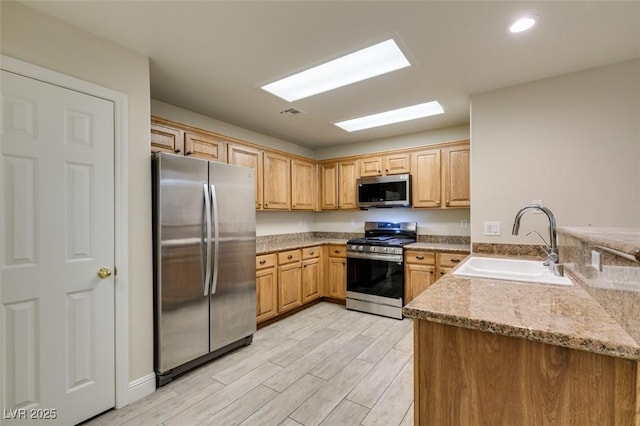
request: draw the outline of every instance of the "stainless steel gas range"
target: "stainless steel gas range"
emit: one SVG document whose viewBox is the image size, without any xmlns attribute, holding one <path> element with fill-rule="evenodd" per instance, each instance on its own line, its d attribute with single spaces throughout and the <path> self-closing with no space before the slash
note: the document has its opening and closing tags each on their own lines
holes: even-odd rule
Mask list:
<svg viewBox="0 0 640 426">
<path fill-rule="evenodd" d="M 365 237 L 347 241 L 347 296 L 346 305 L 347 309 L 371 313 L 398 319 L 402 319 L 402 308 L 404 304 L 404 283 L 403 246 L 415 242 L 417 237 L 417 224 L 413 222 L 365 222 Z"/>
</svg>

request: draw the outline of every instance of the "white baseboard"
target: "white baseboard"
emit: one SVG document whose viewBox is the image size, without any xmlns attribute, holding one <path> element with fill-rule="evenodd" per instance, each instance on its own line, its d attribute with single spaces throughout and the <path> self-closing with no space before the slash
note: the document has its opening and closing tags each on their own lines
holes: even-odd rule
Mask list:
<svg viewBox="0 0 640 426">
<path fill-rule="evenodd" d="M 152 393 L 156 390 L 156 379 L 155 372 L 147 375 L 130 382 L 129 381 L 128 388 L 128 399 L 127 397 L 128 404 L 132 403 Z"/>
</svg>

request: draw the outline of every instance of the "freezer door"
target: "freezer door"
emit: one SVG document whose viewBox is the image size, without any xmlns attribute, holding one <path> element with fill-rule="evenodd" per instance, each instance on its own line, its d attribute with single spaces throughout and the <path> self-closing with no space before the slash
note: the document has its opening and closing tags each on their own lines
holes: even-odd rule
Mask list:
<svg viewBox="0 0 640 426">
<path fill-rule="evenodd" d="M 213 217 L 212 223 L 214 238 L 212 260 L 212 275 L 210 321 L 210 350 L 213 351 L 253 334 L 256 329 L 256 314 L 255 259 L 256 254 L 255 235 L 255 170 L 248 168 L 212 162 L 209 166 Z"/>
<path fill-rule="evenodd" d="M 161 374 L 207 353 L 209 349 L 209 335 L 208 320 L 209 310 L 208 285 L 205 281 L 206 269 L 205 265 L 207 241 L 206 210 L 205 196 L 208 189 L 208 161 L 160 153 L 154 155 L 154 268 L 155 360 L 156 371 Z"/>
</svg>

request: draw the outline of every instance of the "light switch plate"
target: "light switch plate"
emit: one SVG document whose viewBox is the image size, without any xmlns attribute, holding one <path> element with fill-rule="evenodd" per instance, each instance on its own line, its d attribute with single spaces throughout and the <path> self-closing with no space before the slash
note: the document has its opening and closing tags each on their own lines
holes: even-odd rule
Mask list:
<svg viewBox="0 0 640 426">
<path fill-rule="evenodd" d="M 491 221 L 487 222 L 484 222 L 484 235 L 487 236 L 499 236 L 500 234 L 500 222 L 498 221 Z"/>
</svg>

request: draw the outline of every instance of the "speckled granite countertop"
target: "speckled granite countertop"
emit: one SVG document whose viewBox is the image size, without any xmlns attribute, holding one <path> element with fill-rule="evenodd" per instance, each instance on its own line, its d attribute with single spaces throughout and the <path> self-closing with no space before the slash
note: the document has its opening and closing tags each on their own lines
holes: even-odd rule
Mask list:
<svg viewBox="0 0 640 426">
<path fill-rule="evenodd" d="M 624 253 L 634 258 L 638 262 L 640 262 L 640 229 L 634 228 L 602 227 L 602 226 L 565 226 L 556 228 L 559 235 L 564 233 L 595 245 L 598 245 Z"/>
<path fill-rule="evenodd" d="M 404 308 L 404 316 L 508 336 L 526 339 L 569 348 L 640 361 L 640 345 L 578 284 L 571 287 L 522 283 L 500 280 L 459 277 L 452 274 L 447 274 L 426 290 Z"/>
<path fill-rule="evenodd" d="M 303 248 L 326 244 L 346 244 L 347 239 L 323 238 L 303 238 L 303 239 L 275 242 L 256 243 L 256 251 L 257 255 L 265 254 L 273 252 Z"/>
<path fill-rule="evenodd" d="M 471 248 L 469 244 L 459 244 L 437 243 L 418 242 L 410 244 L 404 246 L 405 249 L 416 249 L 433 251 L 438 252 L 471 253 Z"/>
</svg>

